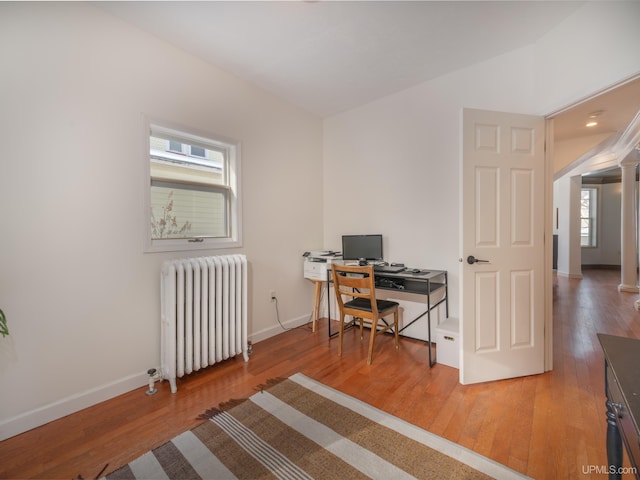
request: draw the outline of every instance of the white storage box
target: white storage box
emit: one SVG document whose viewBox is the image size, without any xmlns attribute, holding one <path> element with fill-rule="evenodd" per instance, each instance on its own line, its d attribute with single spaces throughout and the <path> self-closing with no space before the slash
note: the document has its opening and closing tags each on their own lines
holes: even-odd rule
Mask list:
<svg viewBox="0 0 640 480">
<path fill-rule="evenodd" d="M 449 318 L 435 328 L 435 335 L 437 362 L 459 369 L 459 354 L 460 350 L 459 331 L 459 319 Z"/>
<path fill-rule="evenodd" d="M 327 271 L 332 267 L 326 262 L 321 262 L 305 260 L 304 265 L 304 278 L 310 279 L 314 280 L 327 281 Z"/>
</svg>

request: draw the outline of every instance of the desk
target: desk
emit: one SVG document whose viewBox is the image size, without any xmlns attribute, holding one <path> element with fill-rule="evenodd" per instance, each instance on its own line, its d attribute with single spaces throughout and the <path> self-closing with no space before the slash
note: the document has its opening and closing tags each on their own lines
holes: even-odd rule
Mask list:
<svg viewBox="0 0 640 480">
<path fill-rule="evenodd" d="M 320 313 L 320 306 L 322 294 L 322 287 L 327 278 L 327 270 L 330 270 L 330 266 L 332 262 L 340 260 L 340 256 L 330 251 L 322 252 L 306 252 L 304 264 L 304 277 L 315 283 L 314 296 L 314 303 L 313 312 L 312 331 L 315 332 Z"/>
<path fill-rule="evenodd" d="M 597 334 L 605 355 L 605 389 L 606 397 L 607 437 L 606 442 L 607 450 L 609 479 L 620 479 L 623 456 L 622 443 L 624 443 L 635 478 L 640 478 L 638 467 L 640 459 L 640 431 L 638 425 L 640 418 L 640 378 L 638 374 L 638 365 L 640 361 L 640 340 L 601 334 Z"/>
<path fill-rule="evenodd" d="M 444 302 L 446 310 L 447 319 L 449 315 L 448 292 L 448 276 L 447 271 L 441 270 L 420 269 L 417 273 L 412 272 L 410 268 L 397 273 L 383 272 L 374 272 L 376 289 L 416 294 L 425 296 L 427 305 L 426 310 L 403 326 L 399 331 L 400 333 L 421 318 L 427 316 L 427 331 L 429 350 L 429 364 L 431 368 L 436 362 L 436 357 L 432 349 L 433 345 L 431 334 L 431 311 Z M 327 307 L 329 327 L 328 331 L 330 338 L 338 334 L 337 332 L 331 333 L 330 295 L 327 295 Z M 431 304 L 432 294 L 444 288 L 444 297 L 435 303 Z M 331 270 L 327 268 L 327 285 L 332 284 Z"/>
</svg>

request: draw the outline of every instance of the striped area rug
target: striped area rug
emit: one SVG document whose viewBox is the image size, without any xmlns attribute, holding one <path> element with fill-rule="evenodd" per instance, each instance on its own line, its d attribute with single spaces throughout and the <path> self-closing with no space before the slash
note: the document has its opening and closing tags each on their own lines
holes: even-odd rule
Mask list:
<svg viewBox="0 0 640 480">
<path fill-rule="evenodd" d="M 267 388 L 227 410 L 213 409 L 206 413 L 207 421 L 107 476 L 107 479 L 340 479 L 479 479 L 494 478 L 501 479 L 528 478 L 508 468 L 339 392 L 300 374 L 296 374 L 288 379 L 271 383 Z"/>
</svg>

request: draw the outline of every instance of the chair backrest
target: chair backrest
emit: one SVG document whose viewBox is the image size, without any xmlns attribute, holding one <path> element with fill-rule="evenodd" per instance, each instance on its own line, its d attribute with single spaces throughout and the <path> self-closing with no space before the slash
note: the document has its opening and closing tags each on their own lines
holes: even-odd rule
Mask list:
<svg viewBox="0 0 640 480">
<path fill-rule="evenodd" d="M 332 263 L 332 277 L 338 303 L 341 310 L 344 310 L 344 305 L 343 294 L 352 297 L 369 299 L 372 312 L 377 312 L 377 308 L 375 296 L 375 285 L 373 265 L 359 266 L 351 266 Z"/>
</svg>

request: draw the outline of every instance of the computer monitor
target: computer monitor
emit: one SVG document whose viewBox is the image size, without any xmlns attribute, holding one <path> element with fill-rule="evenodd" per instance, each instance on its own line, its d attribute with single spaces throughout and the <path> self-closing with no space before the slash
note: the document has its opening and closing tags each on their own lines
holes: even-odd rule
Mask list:
<svg viewBox="0 0 640 480">
<path fill-rule="evenodd" d="M 365 235 L 342 235 L 342 254 L 343 260 L 383 260 L 382 235 L 380 234 L 369 234 Z"/>
</svg>

